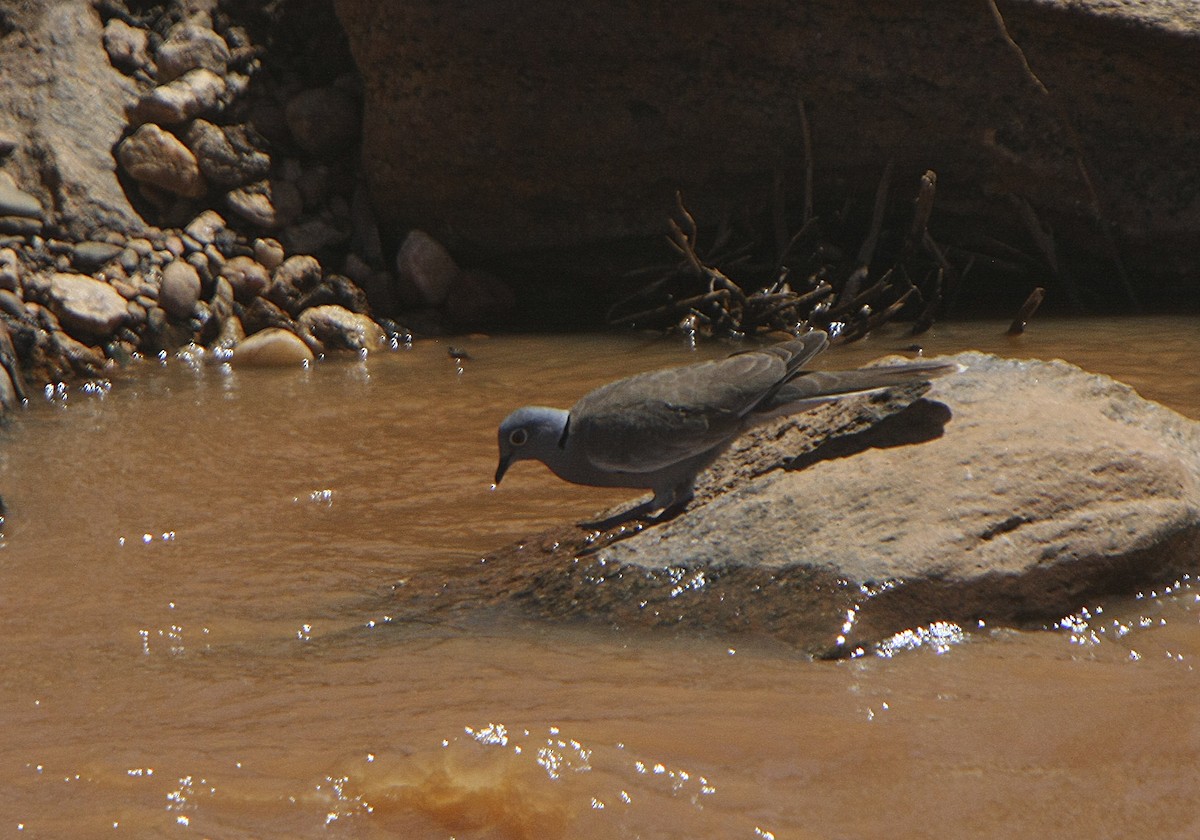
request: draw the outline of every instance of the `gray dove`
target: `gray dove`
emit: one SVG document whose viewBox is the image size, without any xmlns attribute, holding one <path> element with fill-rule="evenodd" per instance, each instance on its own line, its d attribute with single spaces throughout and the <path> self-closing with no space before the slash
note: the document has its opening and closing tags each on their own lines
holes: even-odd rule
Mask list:
<svg viewBox="0 0 1200 840">
<path fill-rule="evenodd" d="M 647 372 L 611 382 L 585 395 L 569 410 L 530 405 L 511 412 L 498 427 L 499 462 L 494 481 L 498 485 L 513 461 L 538 459 L 560 478 L 576 484 L 653 490 L 654 497 L 638 511 L 678 509 L 691 500 L 696 477 L 744 431 L 764 419 L 797 413 L 848 395 L 935 378 L 961 369 L 956 363 L 917 362 L 836 372 L 805 371 L 803 366 L 828 346 L 828 335 L 814 330 L 798 338 L 764 348 L 738 353 L 724 359 Z"/>
</svg>

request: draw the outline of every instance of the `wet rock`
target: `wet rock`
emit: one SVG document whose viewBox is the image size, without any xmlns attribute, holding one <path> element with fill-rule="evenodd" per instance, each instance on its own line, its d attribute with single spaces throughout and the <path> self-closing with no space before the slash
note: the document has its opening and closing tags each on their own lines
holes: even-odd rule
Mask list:
<svg viewBox="0 0 1200 840">
<path fill-rule="evenodd" d="M 189 21 L 174 25 L 155 53 L 159 82 L 166 83 L 197 69 L 202 69 L 217 75 L 225 75 L 230 57 L 230 50 L 224 39 L 210 28 Z"/>
<path fill-rule="evenodd" d="M 327 86 L 303 91 L 291 98 L 286 105 L 286 122 L 296 143 L 307 153 L 319 156 L 345 154 L 354 151 L 360 128 L 358 103 L 342 90 L 334 86 Z"/>
<path fill-rule="evenodd" d="M 160 85 L 143 95 L 135 108 L 134 116 L 137 121 L 157 123 L 161 125 L 178 125 L 194 117 L 216 110 L 226 90 L 226 84 L 222 77 L 206 69 L 195 69 L 164 85 Z"/>
<path fill-rule="evenodd" d="M 220 214 L 210 209 L 204 211 L 197 216 L 184 228 L 184 232 L 199 244 L 205 246 L 210 245 L 215 242 L 220 233 L 226 229 L 226 222 Z"/>
<path fill-rule="evenodd" d="M 467 270 L 459 273 L 451 285 L 443 308 L 452 325 L 460 329 L 470 329 L 505 323 L 515 312 L 515 295 L 505 282 L 483 271 Z"/>
<path fill-rule="evenodd" d="M 317 286 L 300 297 L 293 305 L 292 311 L 302 311 L 315 306 L 336 305 L 359 314 L 370 314 L 370 305 L 366 292 L 348 278 L 338 275 L 329 275 Z"/>
<path fill-rule="evenodd" d="M 459 274 L 459 268 L 453 258 L 439 242 L 421 230 L 412 230 L 405 238 L 396 257 L 397 277 L 402 304 L 409 307 L 423 306 L 438 307 L 445 301 L 451 285 Z"/>
<path fill-rule="evenodd" d="M 278 180 L 261 181 L 232 190 L 225 197 L 227 207 L 246 222 L 268 230 L 278 229 L 287 225 L 301 213 L 302 199 L 296 187 L 289 182 Z"/>
<path fill-rule="evenodd" d="M 494 556 L 465 600 L 495 603 L 495 597 L 547 618 L 582 617 L 629 626 L 688 626 L 712 632 L 770 634 L 822 655 L 847 656 L 898 633 L 932 624 L 1042 626 L 1113 594 L 1127 594 L 1195 572 L 1200 540 L 1200 424 L 1141 398 L 1127 386 L 1061 362 L 1017 361 L 970 352 L 955 357 L 967 371 L 936 381 L 924 396 L 896 390 L 834 404 L 759 428 L 739 440 L 698 482 L 696 500 L 682 515 L 609 544 L 575 527 L 558 529 Z"/>
<path fill-rule="evenodd" d="M 248 303 L 263 293 L 270 283 L 270 276 L 266 268 L 250 257 L 236 256 L 225 262 L 219 275 L 226 280 L 230 287 L 233 297 L 243 303 Z"/>
<path fill-rule="evenodd" d="M 269 271 L 273 271 L 284 261 L 285 253 L 284 248 L 277 240 L 268 238 L 257 238 L 253 244 L 254 258 Z"/>
<path fill-rule="evenodd" d="M 0 171 L 0 216 L 8 216 L 27 217 L 41 219 L 43 211 L 40 201 L 34 196 L 20 189 L 12 177 L 6 172 Z"/>
<path fill-rule="evenodd" d="M 286 311 L 266 298 L 258 296 L 241 310 L 240 319 L 247 333 L 252 334 L 271 327 L 276 327 L 293 332 L 297 329 L 293 320 Z"/>
<path fill-rule="evenodd" d="M 306 309 L 299 315 L 298 322 L 301 329 L 308 332 L 325 347 L 330 349 L 375 350 L 383 346 L 385 335 L 381 327 L 366 315 L 356 313 L 337 305 L 325 305 Z"/>
<path fill-rule="evenodd" d="M 119 18 L 114 17 L 108 21 L 103 30 L 103 44 L 113 66 L 130 75 L 138 70 L 151 71 L 151 61 L 148 48 L 148 32 L 144 29 L 132 26 Z"/>
<path fill-rule="evenodd" d="M 185 136 L 185 142 L 195 155 L 202 173 L 209 182 L 223 188 L 232 188 L 260 180 L 267 175 L 271 164 L 270 157 L 256 145 L 245 127 L 237 126 L 220 127 L 210 122 L 197 119 L 189 127 Z"/>
<path fill-rule="evenodd" d="M 84 275 L 65 273 L 55 273 L 50 277 L 47 292 L 51 309 L 67 332 L 83 341 L 104 339 L 124 323 L 127 317 L 126 300 L 107 284 Z"/>
<path fill-rule="evenodd" d="M 134 179 L 162 189 L 172 194 L 193 198 L 203 195 L 207 188 L 194 156 L 190 150 L 172 134 L 154 124 L 144 124 L 117 147 L 117 157 L 121 165 Z"/>
<path fill-rule="evenodd" d="M 125 249 L 120 245 L 98 241 L 84 241 L 74 245 L 71 255 L 71 262 L 73 267 L 80 272 L 89 274 L 97 271 L 107 263 L 117 257 Z"/>
<path fill-rule="evenodd" d="M 191 317 L 195 311 L 201 292 L 201 277 L 196 268 L 184 261 L 174 261 L 164 268 L 158 298 L 158 303 L 169 317 L 179 320 Z"/>
<path fill-rule="evenodd" d="M 285 329 L 275 328 L 268 328 L 251 335 L 233 348 L 232 363 L 241 366 L 295 366 L 314 361 L 314 355 L 305 343 L 293 333 Z"/>
</svg>

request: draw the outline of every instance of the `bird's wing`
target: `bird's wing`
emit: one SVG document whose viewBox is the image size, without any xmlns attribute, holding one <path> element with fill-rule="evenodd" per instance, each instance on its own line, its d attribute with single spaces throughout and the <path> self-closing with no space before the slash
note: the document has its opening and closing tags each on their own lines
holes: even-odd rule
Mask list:
<svg viewBox="0 0 1200 840">
<path fill-rule="evenodd" d="M 584 396 L 570 411 L 570 447 L 594 469 L 615 472 L 651 473 L 707 451 L 729 440 L 743 428 L 743 418 L 788 375 L 788 362 L 777 353 L 748 352 L 720 360 L 641 374 L 605 385 Z"/>
</svg>

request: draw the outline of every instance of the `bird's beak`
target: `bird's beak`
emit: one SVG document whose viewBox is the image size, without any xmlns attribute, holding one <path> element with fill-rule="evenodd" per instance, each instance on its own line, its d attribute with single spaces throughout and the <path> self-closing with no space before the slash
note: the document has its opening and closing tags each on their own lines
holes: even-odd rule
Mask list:
<svg viewBox="0 0 1200 840">
<path fill-rule="evenodd" d="M 498 486 L 507 470 L 512 460 L 511 455 L 501 455 L 499 463 L 495 475 L 494 483 Z"/>
</svg>

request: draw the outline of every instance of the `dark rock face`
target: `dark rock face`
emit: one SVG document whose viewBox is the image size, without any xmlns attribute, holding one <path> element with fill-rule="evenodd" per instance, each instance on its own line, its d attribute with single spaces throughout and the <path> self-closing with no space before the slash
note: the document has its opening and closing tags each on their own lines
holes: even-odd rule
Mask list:
<svg viewBox="0 0 1200 840">
<path fill-rule="evenodd" d="M 1000 3 L 1009 30 L 1050 95 L 1038 88 L 984 3 L 960 4 L 918 0 L 709 3 L 570 5 L 543 2 L 460 4 L 335 0 L 365 83 L 364 159 L 377 209 L 386 225 L 421 225 L 440 238 L 452 229 L 462 241 L 500 252 L 662 232 L 680 188 L 698 216 L 716 220 L 724 209 L 768 205 L 776 178 L 798 201 L 805 167 L 798 101 L 806 101 L 817 181 L 838 195 L 870 195 L 887 160 L 896 164 L 897 183 L 913 183 L 928 166 L 939 173 L 939 200 L 975 218 L 1020 227 L 1012 195 L 1029 201 L 1061 238 L 1100 241 L 1094 213 L 1115 224 L 1127 246 L 1185 242 L 1200 231 L 1200 183 L 1194 177 L 1194 151 L 1200 140 L 1200 6 L 1162 1 L 1134 4 L 1100 0 L 1006 0 Z"/>
<path fill-rule="evenodd" d="M 1129 387 L 1063 363 L 1023 362 L 970 353 L 956 357 L 967 370 L 935 382 L 927 393 L 897 391 L 846 401 L 764 426 L 745 436 L 701 478 L 695 503 L 678 518 L 617 539 L 567 526 L 487 557 L 473 583 L 456 579 L 453 592 L 432 587 L 436 603 L 447 608 L 506 606 L 551 619 L 576 618 L 628 626 L 684 627 L 705 632 L 767 634 L 821 655 L 851 656 L 890 636 L 941 622 L 1022 625 L 1050 623 L 1098 599 L 1175 579 L 1200 569 L 1200 424 L 1140 398 Z M 413 609 L 428 609 L 430 590 L 412 579 L 401 595 Z"/>
</svg>

